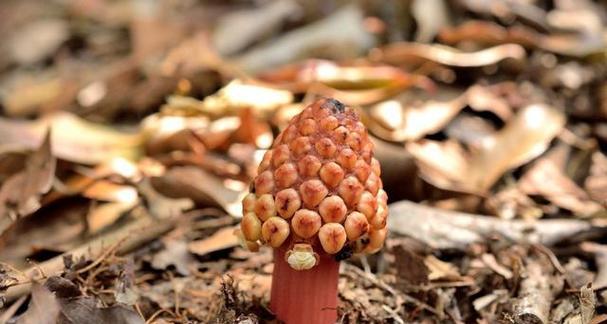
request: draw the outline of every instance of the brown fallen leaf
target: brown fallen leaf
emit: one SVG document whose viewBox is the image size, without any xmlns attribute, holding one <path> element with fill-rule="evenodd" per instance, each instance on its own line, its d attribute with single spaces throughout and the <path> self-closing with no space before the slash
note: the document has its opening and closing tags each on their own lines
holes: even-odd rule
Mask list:
<svg viewBox="0 0 607 324">
<path fill-rule="evenodd" d="M 226 186 L 227 183 L 236 184 L 239 181 L 233 180 L 227 182 L 199 168 L 190 166 L 174 167 L 170 169 L 162 176 L 151 178 L 151 182 L 156 191 L 168 197 L 175 198 L 189 198 L 200 204 L 220 206 L 231 215 L 237 217 L 242 217 L 242 210 L 241 201 L 246 193 L 246 185 L 242 183 L 237 190 L 232 189 Z"/>
<path fill-rule="evenodd" d="M 462 42 L 475 42 L 484 45 L 494 45 L 512 43 L 521 45 L 527 48 L 537 48 L 557 54 L 578 57 L 583 57 L 594 54 L 600 53 L 604 48 L 607 41 L 601 33 L 581 33 L 575 34 L 565 33 L 545 35 L 523 25 L 518 25 L 510 27 L 504 27 L 496 23 L 485 21 L 469 21 L 457 26 L 450 28 L 445 28 L 439 33 L 438 37 L 442 42 L 453 45 Z"/>
<path fill-rule="evenodd" d="M 55 176 L 56 160 L 51 151 L 51 131 L 48 131 L 40 147 L 25 161 L 24 180 L 22 185 L 18 207 L 19 214 L 26 215 L 31 213 L 40 207 L 39 199 L 41 195 L 47 193 L 51 188 Z"/>
<path fill-rule="evenodd" d="M 47 133 L 41 146 L 25 160 L 25 169 L 7 179 L 2 185 L 0 189 L 0 234 L 4 233 L 7 228 L 20 217 L 26 216 L 34 212 L 40 208 L 41 204 L 40 200 L 41 196 L 50 190 L 55 176 L 56 160 L 51 153 L 51 131 Z"/>
<path fill-rule="evenodd" d="M 458 142 L 450 141 L 441 142 L 428 140 L 407 143 L 406 148 L 416 159 L 423 177 L 427 181 L 443 189 L 483 194 L 507 171 L 523 164 L 542 153 L 555 136 L 559 134 L 565 122 L 564 116 L 552 107 L 540 104 L 526 106 L 514 116 L 502 129 L 491 136 L 484 139 L 477 151 L 473 152 L 466 152 Z"/>
<path fill-rule="evenodd" d="M 337 63 L 332 61 L 316 59 L 311 59 L 300 63 L 285 66 L 262 73 L 257 77 L 262 81 L 271 83 L 273 86 L 289 90 L 293 92 L 304 93 L 315 83 L 321 83 L 332 88 L 339 90 L 360 90 L 390 87 L 395 87 L 407 83 L 413 83 L 409 81 L 416 78 L 421 79 L 421 75 L 413 75 L 394 67 L 386 65 L 378 65 L 343 63 Z"/>
<path fill-rule="evenodd" d="M 407 246 L 403 244 L 404 245 L 398 245 L 394 247 L 394 253 L 398 277 L 410 284 L 415 285 L 425 284 L 428 283 L 429 277 L 429 271 L 428 267 L 425 263 L 423 257 Z"/>
<path fill-rule="evenodd" d="M 526 56 L 524 48 L 517 44 L 505 44 L 473 52 L 463 52 L 451 47 L 440 45 L 432 45 L 413 43 L 399 42 L 401 43 L 392 43 L 381 48 L 372 54 L 371 59 L 375 61 L 379 61 L 395 65 L 404 65 L 426 61 L 430 61 L 449 66 L 460 67 L 478 67 L 495 64 L 505 59 L 523 60 Z"/>
<path fill-rule="evenodd" d="M 518 183 L 521 190 L 528 195 L 540 195 L 557 206 L 571 211 L 578 216 L 583 217 L 589 217 L 604 209 L 600 204 L 592 200 L 587 193 L 568 177 L 555 161 L 551 158 L 551 154 L 549 153 L 534 163 L 530 169 L 525 172 Z"/>
<path fill-rule="evenodd" d="M 66 160 L 86 164 L 96 164 L 117 157 L 123 157 L 129 159 L 134 159 L 140 155 L 142 140 L 141 135 L 122 132 L 100 124 L 91 123 L 69 113 L 61 112 L 33 121 L 18 121 L 0 118 L 0 152 L 13 151 L 36 148 L 40 145 L 47 129 L 52 128 L 51 140 L 54 156 Z"/>
<path fill-rule="evenodd" d="M 371 132 L 383 139 L 391 141 L 399 141 L 416 140 L 426 135 L 438 132 L 452 121 L 467 106 L 477 111 L 491 111 L 506 122 L 513 116 L 513 109 L 509 101 L 506 97 L 506 89 L 513 90 L 506 84 L 498 84 L 491 86 L 482 86 L 477 84 L 470 87 L 465 91 L 458 91 L 452 88 L 440 88 L 439 90 L 430 92 L 414 89 L 401 94 L 389 100 L 381 102 L 370 107 L 366 123 Z"/>
<path fill-rule="evenodd" d="M 151 215 L 160 219 L 169 219 L 177 217 L 185 211 L 190 209 L 194 206 L 194 202 L 188 198 L 181 198 L 175 199 L 167 197 L 161 194 L 154 189 L 149 179 L 150 178 L 145 178 L 138 184 L 138 190 L 145 200 L 145 203 Z"/>
<path fill-rule="evenodd" d="M 116 202 L 102 203 L 94 204 L 87 214 L 86 214 L 87 230 L 89 234 L 96 234 L 112 225 L 113 224 L 129 211 L 133 209 L 137 204 L 138 200 L 127 202 L 120 201 Z"/>
<path fill-rule="evenodd" d="M 542 36 L 534 30 L 521 26 L 504 27 L 495 22 L 476 20 L 470 20 L 456 26 L 442 28 L 437 37 L 442 43 L 453 45 L 463 42 L 473 42 L 491 46 L 500 44 L 513 43 L 528 47 L 532 47 L 538 40 Z"/>
<path fill-rule="evenodd" d="M 466 104 L 465 94 L 461 94 L 453 90 L 445 89 L 445 91 L 440 91 L 433 95 L 423 91 L 408 91 L 391 100 L 382 102 L 371 107 L 366 124 L 372 133 L 383 139 L 391 141 L 399 141 L 416 140 L 428 134 L 438 132 L 455 117 Z"/>
<path fill-rule="evenodd" d="M 441 260 L 432 255 L 429 255 L 424 258 L 423 262 L 427 267 L 429 271 L 428 276 L 429 281 L 437 280 L 442 280 L 453 281 L 460 280 L 461 276 L 456 266 L 450 263 Z"/>
<path fill-rule="evenodd" d="M 188 250 L 192 253 L 201 256 L 208 254 L 212 252 L 218 251 L 234 247 L 239 244 L 238 238 L 234 234 L 234 230 L 238 228 L 238 226 L 233 227 L 226 227 L 219 230 L 212 235 L 206 238 L 199 240 L 190 242 L 188 245 Z"/>
</svg>

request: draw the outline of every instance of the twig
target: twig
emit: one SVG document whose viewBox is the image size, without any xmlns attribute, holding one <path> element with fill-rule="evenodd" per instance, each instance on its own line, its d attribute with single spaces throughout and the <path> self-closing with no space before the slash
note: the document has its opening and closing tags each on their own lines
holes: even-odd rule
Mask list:
<svg viewBox="0 0 607 324">
<path fill-rule="evenodd" d="M 4 296 L 9 302 L 28 293 L 31 289 L 31 284 L 32 280 L 39 280 L 45 278 L 41 274 L 41 272 L 49 276 L 60 274 L 64 268 L 64 256 L 71 256 L 75 258 L 97 259 L 103 256 L 107 251 L 108 247 L 121 241 L 121 243 L 116 249 L 116 254 L 124 254 L 131 251 L 145 243 L 154 239 L 165 233 L 173 228 L 176 222 L 175 218 L 160 220 L 147 217 L 135 221 L 115 231 L 99 237 L 73 250 L 55 257 L 28 269 L 23 272 L 24 276 L 18 280 L 16 284 L 8 288 Z"/>
<path fill-rule="evenodd" d="M 552 280 L 556 279 L 551 275 L 551 271 L 547 271 L 546 267 L 541 264 L 541 260 L 535 260 L 528 263 L 526 269 L 526 278 L 521 281 L 519 297 L 514 304 L 514 318 L 516 323 L 548 323 L 550 311 L 550 307 L 555 297 L 556 290 L 560 291 Z"/>
<path fill-rule="evenodd" d="M 520 243 L 538 243 L 549 246 L 582 233 L 597 230 L 588 222 L 583 220 L 567 219 L 554 219 L 527 221 L 523 220 L 506 220 L 488 216 L 449 211 L 430 207 L 407 201 L 402 201 L 390 205 L 390 217 L 388 221 L 388 226 L 392 232 L 412 237 L 425 243 L 434 249 L 446 249 L 451 248 L 464 250 L 469 244 L 482 241 L 490 235 L 497 233 L 512 241 Z"/>
<path fill-rule="evenodd" d="M 550 261 L 556 270 L 561 274 L 565 274 L 565 270 L 556 256 L 550 249 L 543 245 L 539 244 L 535 244 L 534 247 L 540 252 L 547 256 Z"/>
</svg>

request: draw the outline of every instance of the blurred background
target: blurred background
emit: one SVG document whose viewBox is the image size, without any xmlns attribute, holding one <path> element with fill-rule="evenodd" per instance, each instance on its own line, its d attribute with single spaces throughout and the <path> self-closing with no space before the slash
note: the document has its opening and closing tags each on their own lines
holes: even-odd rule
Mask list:
<svg viewBox="0 0 607 324">
<path fill-rule="evenodd" d="M 345 272 L 353 284 L 339 286 L 344 323 L 429 321 L 480 322 L 525 318 L 530 313 L 540 322 L 598 323 L 607 319 L 607 239 L 605 234 L 607 197 L 607 5 L 606 1 L 542 0 L 259 1 L 131 0 L 5 0 L 0 3 L 0 262 L 0 293 L 4 292 L 4 320 L 60 316 L 36 312 L 36 300 L 53 299 L 57 310 L 124 321 L 205 322 L 272 321 L 266 309 L 271 260 L 268 249 L 254 255 L 238 247 L 232 232 L 242 214 L 241 201 L 265 151 L 292 117 L 318 97 L 333 97 L 357 109 L 374 142 L 376 155 L 382 165 L 382 179 L 391 201 L 390 237 L 384 255 L 350 261 Z M 550 300 L 548 307 L 522 311 L 507 305 L 528 302 L 525 277 L 543 281 L 537 300 Z M 56 276 L 55 288 L 31 283 L 33 278 Z M 371 285 L 355 268 L 395 289 Z M 222 282 L 225 272 L 242 285 Z M 63 293 L 82 304 L 67 303 L 58 292 Z"/>
</svg>

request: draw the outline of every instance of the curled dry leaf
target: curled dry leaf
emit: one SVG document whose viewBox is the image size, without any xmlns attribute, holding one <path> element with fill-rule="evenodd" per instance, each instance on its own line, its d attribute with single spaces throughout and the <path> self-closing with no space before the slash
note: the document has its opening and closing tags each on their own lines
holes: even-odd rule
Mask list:
<svg viewBox="0 0 607 324">
<path fill-rule="evenodd" d="M 416 159 L 424 179 L 443 189 L 483 194 L 508 170 L 517 167 L 534 158 L 544 151 L 555 136 L 559 134 L 565 122 L 564 116 L 553 108 L 546 105 L 537 104 L 528 106 L 520 111 L 499 131 L 483 140 L 479 149 L 474 152 L 466 152 L 457 142 L 451 141 L 440 142 L 429 140 L 408 143 L 406 148 Z"/>
<path fill-rule="evenodd" d="M 39 209 L 41 205 L 41 196 L 50 190 L 55 177 L 56 161 L 51 152 L 51 132 L 47 132 L 45 137 L 40 147 L 25 160 L 25 168 L 24 170 L 9 177 L 2 185 L 0 189 L 0 234 L 4 233 L 4 231 L 20 217 L 28 215 Z"/>
<path fill-rule="evenodd" d="M 531 222 L 524 220 L 504 220 L 489 216 L 449 211 L 430 207 L 407 201 L 401 201 L 390 205 L 390 212 L 391 216 L 388 220 L 388 227 L 391 232 L 409 236 L 421 241 L 435 249 L 456 249 L 465 250 L 472 243 L 485 241 L 488 236 L 496 233 L 510 240 L 520 243 L 528 242 L 539 243 L 549 246 L 591 230 L 592 226 L 586 221 L 571 219 L 559 219 L 537 220 Z"/>
<path fill-rule="evenodd" d="M 210 236 L 201 240 L 193 241 L 188 244 L 188 249 L 190 252 L 200 256 L 203 256 L 212 252 L 218 251 L 234 247 L 239 244 L 238 237 L 233 233 L 239 226 L 234 227 L 226 227 L 219 230 Z"/>
<path fill-rule="evenodd" d="M 258 114 L 263 115 L 270 113 L 274 111 L 281 106 L 289 104 L 293 102 L 293 94 L 289 91 L 273 89 L 257 85 L 247 84 L 237 79 L 232 81 L 227 85 L 216 93 L 207 97 L 201 102 L 197 106 L 200 111 L 211 116 L 219 116 L 236 112 L 241 109 L 246 108 L 250 108 Z"/>
<path fill-rule="evenodd" d="M 416 140 L 428 134 L 434 133 L 439 131 L 455 117 L 466 105 L 465 94 L 458 94 L 457 92 L 448 90 L 439 92 L 435 95 L 431 95 L 426 92 L 420 91 L 410 91 L 403 94 L 392 100 L 385 101 L 377 104 L 371 107 L 368 120 L 366 122 L 370 131 L 379 137 L 391 141 L 397 141 Z"/>
<path fill-rule="evenodd" d="M 494 64 L 506 59 L 510 59 L 523 60 L 526 56 L 524 48 L 517 44 L 506 44 L 493 47 L 475 52 L 463 52 L 454 48 L 442 45 L 430 45 L 424 44 L 400 42 L 402 43 L 393 43 L 379 49 L 372 54 L 371 59 L 397 65 L 406 65 L 418 62 L 429 61 L 449 66 L 460 67 L 479 67 Z"/>
<path fill-rule="evenodd" d="M 175 198 L 189 198 L 198 203 L 215 205 L 221 207 L 231 215 L 237 217 L 242 217 L 242 207 L 241 203 L 242 199 L 246 194 L 246 185 L 235 180 L 225 181 L 199 168 L 188 166 L 183 167 L 175 167 L 167 171 L 164 175 L 157 177 L 151 179 L 152 186 L 160 193 L 168 197 Z M 232 189 L 225 184 L 232 184 L 231 188 L 238 187 L 238 189 Z M 236 186 L 237 182 L 240 185 Z"/>
<path fill-rule="evenodd" d="M 604 209 L 600 204 L 592 200 L 587 193 L 565 174 L 561 168 L 550 158 L 550 154 L 546 154 L 545 156 L 534 163 L 529 170 L 526 171 L 518 183 L 521 190 L 529 195 L 540 195 L 557 206 L 569 210 L 582 217 L 586 216 L 590 216 Z"/>
<path fill-rule="evenodd" d="M 47 129 L 52 128 L 51 140 L 53 148 L 53 155 L 59 158 L 73 162 L 88 164 L 96 164 L 117 157 L 123 157 L 129 159 L 134 159 L 140 155 L 142 140 L 141 135 L 122 132 L 103 125 L 89 122 L 69 113 L 62 112 L 34 121 L 18 121 L 0 118 L 0 152 L 28 149 L 33 149 L 41 143 Z"/>
<path fill-rule="evenodd" d="M 427 267 L 429 271 L 428 276 L 428 280 L 460 280 L 461 276 L 459 272 L 457 267 L 450 263 L 441 260 L 432 255 L 429 255 L 424 258 L 424 263 Z"/>
<path fill-rule="evenodd" d="M 391 97 L 409 87 L 421 88 L 430 91 L 434 89 L 434 84 L 427 76 L 407 73 L 395 67 L 383 65 L 358 65 L 338 64 L 331 61 L 321 60 L 309 60 L 303 63 L 284 67 L 264 73 L 259 78 L 265 82 L 270 82 L 273 86 L 299 93 L 307 92 L 309 98 L 315 95 L 319 96 L 332 97 L 351 105 L 363 105 L 373 103 Z"/>
<path fill-rule="evenodd" d="M 498 85 L 490 87 L 478 85 L 472 86 L 462 93 L 450 88 L 442 88 L 438 91 L 430 93 L 419 90 L 414 90 L 401 94 L 393 99 L 381 102 L 372 106 L 369 111 L 369 117 L 366 121 L 370 130 L 380 138 L 391 141 L 399 141 L 416 140 L 426 135 L 440 131 L 456 117 L 461 110 L 467 106 L 477 111 L 491 111 L 505 121 L 509 120 L 512 115 L 512 109 L 503 92 L 502 85 Z"/>
<path fill-rule="evenodd" d="M 448 44 L 453 45 L 463 42 L 474 42 L 483 45 L 495 45 L 511 43 L 518 44 L 527 48 L 538 48 L 556 54 L 578 57 L 583 57 L 602 52 L 607 41 L 601 33 L 559 34 L 544 35 L 530 28 L 523 25 L 518 25 L 510 27 L 504 27 L 494 22 L 471 20 L 454 27 L 447 27 L 441 30 L 438 37 L 441 42 Z"/>
<path fill-rule="evenodd" d="M 246 70 L 253 73 L 259 72 L 275 66 L 291 63 L 303 57 L 309 57 L 311 52 L 318 57 L 330 57 L 336 59 L 351 58 L 372 46 L 374 42 L 372 35 L 364 28 L 363 15 L 361 9 L 354 5 L 350 5 L 319 21 L 290 32 L 271 42 L 254 48 L 238 58 L 236 62 Z"/>
<path fill-rule="evenodd" d="M 263 73 L 258 78 L 263 81 L 269 82 L 273 85 L 296 92 L 304 92 L 308 90 L 311 85 L 318 82 L 339 90 L 358 90 L 398 86 L 413 77 L 400 69 L 391 66 L 383 65 L 356 65 L 340 64 L 326 60 L 313 59 L 296 64 L 283 67 Z"/>
</svg>

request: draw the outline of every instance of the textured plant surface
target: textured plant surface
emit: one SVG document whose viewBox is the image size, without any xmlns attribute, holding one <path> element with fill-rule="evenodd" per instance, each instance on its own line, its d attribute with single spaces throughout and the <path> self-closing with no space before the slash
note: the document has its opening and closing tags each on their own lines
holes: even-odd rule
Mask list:
<svg viewBox="0 0 607 324">
<path fill-rule="evenodd" d="M 368 136 L 367 131 L 354 110 L 333 99 L 321 99 L 306 108 L 294 118 L 277 138 L 272 148 L 265 153 L 249 195 L 243 201 L 244 216 L 240 225 L 247 247 L 255 249 L 258 242 L 276 248 L 286 244 L 293 247 L 285 256 L 292 267 L 299 270 L 308 269 L 315 265 L 318 258 L 317 253 L 335 254 L 337 260 L 348 258 L 351 254 L 360 252 L 373 253 L 381 248 L 386 236 L 387 196 L 382 187 L 379 162 L 373 157 L 373 145 Z"/>
</svg>

